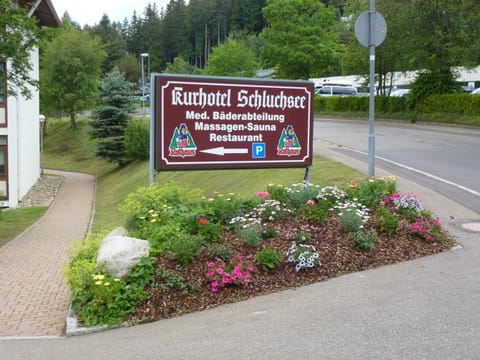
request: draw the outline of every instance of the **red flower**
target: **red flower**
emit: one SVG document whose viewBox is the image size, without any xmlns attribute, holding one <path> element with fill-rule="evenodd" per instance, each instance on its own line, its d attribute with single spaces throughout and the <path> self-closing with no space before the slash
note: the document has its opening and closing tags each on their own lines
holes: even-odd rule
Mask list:
<svg viewBox="0 0 480 360">
<path fill-rule="evenodd" d="M 200 225 L 205 225 L 207 222 L 208 221 L 204 218 L 202 217 L 198 219 L 197 223 Z"/>
</svg>

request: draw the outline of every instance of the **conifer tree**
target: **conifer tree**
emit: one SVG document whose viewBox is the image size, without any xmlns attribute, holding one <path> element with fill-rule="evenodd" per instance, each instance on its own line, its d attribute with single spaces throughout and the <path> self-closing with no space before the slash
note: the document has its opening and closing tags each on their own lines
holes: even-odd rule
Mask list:
<svg viewBox="0 0 480 360">
<path fill-rule="evenodd" d="M 131 108 L 130 104 L 131 88 L 131 84 L 125 80 L 124 75 L 116 68 L 107 74 L 101 84 L 101 90 L 100 94 L 99 105 L 93 114 L 93 119 L 91 123 L 92 128 L 91 137 L 98 140 L 95 153 L 99 157 L 103 158 L 110 162 L 117 163 L 121 166 L 125 165 L 128 161 L 125 150 L 124 139 L 125 132 L 130 116 Z"/>
</svg>

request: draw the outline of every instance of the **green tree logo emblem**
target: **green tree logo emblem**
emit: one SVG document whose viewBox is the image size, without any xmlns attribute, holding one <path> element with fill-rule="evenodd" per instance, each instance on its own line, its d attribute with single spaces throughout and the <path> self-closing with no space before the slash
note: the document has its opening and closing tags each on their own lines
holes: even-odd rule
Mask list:
<svg viewBox="0 0 480 360">
<path fill-rule="evenodd" d="M 170 144 L 169 148 L 170 152 L 170 156 L 175 157 L 188 157 L 195 156 L 197 148 L 195 144 L 194 140 L 187 127 L 185 123 L 181 123 L 179 127 L 175 128 Z"/>
</svg>

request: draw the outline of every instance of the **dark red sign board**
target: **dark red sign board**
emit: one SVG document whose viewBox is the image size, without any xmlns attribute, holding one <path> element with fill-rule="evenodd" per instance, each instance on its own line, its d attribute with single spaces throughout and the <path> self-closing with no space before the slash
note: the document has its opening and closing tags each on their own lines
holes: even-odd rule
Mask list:
<svg viewBox="0 0 480 360">
<path fill-rule="evenodd" d="M 153 97 L 155 165 L 156 170 L 181 169 L 256 168 L 275 167 L 304 167 L 312 165 L 313 113 L 314 84 L 306 81 L 287 81 L 169 75 L 157 74 L 154 79 Z"/>
</svg>

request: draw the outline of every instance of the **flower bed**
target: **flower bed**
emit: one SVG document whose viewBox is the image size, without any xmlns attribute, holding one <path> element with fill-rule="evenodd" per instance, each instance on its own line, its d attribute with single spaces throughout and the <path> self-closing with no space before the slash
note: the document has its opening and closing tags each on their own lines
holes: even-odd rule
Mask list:
<svg viewBox="0 0 480 360">
<path fill-rule="evenodd" d="M 241 199 L 232 194 L 217 194 L 206 199 L 198 190 L 182 189 L 173 183 L 141 189 L 129 196 L 123 207 L 129 218 L 128 225 L 131 235 L 150 240 L 155 255 L 132 273 L 139 278 L 141 274 L 143 288 L 132 296 L 130 307 L 124 305 L 121 316 L 114 316 L 134 323 L 157 320 L 195 311 L 332 278 L 344 274 L 425 256 L 448 249 L 453 245 L 453 241 L 432 214 L 422 208 L 419 199 L 410 195 L 396 194 L 395 182 L 391 179 L 380 179 L 359 184 L 352 184 L 341 189 L 334 187 L 319 188 L 313 185 L 298 184 L 287 187 L 272 185 L 252 199 Z M 91 309 L 102 302 L 88 295 L 96 288 L 91 276 L 106 274 L 104 269 L 91 274 L 94 268 L 89 266 L 90 278 L 87 285 L 69 281 L 73 291 L 72 303 L 74 309 Z M 116 283 L 117 297 L 110 295 L 109 302 L 123 304 L 135 281 L 129 278 Z M 67 271 L 67 279 L 79 279 Z M 70 268 L 77 266 L 74 256 Z M 125 290 L 118 289 L 125 282 Z"/>
</svg>

